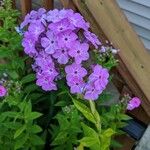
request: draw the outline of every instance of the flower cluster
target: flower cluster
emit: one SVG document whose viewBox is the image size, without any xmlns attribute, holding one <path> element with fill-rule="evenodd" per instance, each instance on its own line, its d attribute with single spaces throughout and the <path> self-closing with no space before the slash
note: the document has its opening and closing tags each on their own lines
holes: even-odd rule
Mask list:
<svg viewBox="0 0 150 150">
<path fill-rule="evenodd" d="M 36 71 L 37 85 L 41 86 L 43 90 L 48 91 L 53 90 L 57 90 L 56 81 L 62 70 L 66 73 L 66 77 L 67 83 L 70 88 L 71 93 L 84 94 L 84 98 L 87 99 L 93 100 L 97 99 L 99 94 L 104 90 L 108 82 L 109 75 L 108 70 L 103 68 L 99 65 L 95 65 L 93 68 L 93 73 L 89 74 L 87 70 L 83 66 L 83 62 L 89 60 L 89 48 L 92 44 L 97 50 L 101 44 L 101 43 L 95 34 L 89 31 L 89 23 L 84 20 L 82 16 L 78 13 L 73 12 L 73 10 L 67 9 L 58 10 L 56 9 L 46 12 L 46 9 L 41 8 L 37 11 L 31 11 L 29 15 L 28 13 L 20 26 L 21 30 L 27 26 L 27 31 L 24 32 L 22 44 L 24 48 L 25 53 L 31 57 L 35 60 L 32 66 L 34 71 Z"/>
<path fill-rule="evenodd" d="M 1 85 L 0 86 L 0 97 L 4 97 L 7 93 L 7 91 L 5 87 Z"/>
<path fill-rule="evenodd" d="M 127 110 L 132 110 L 139 107 L 141 103 L 141 100 L 137 97 L 132 98 L 130 101 L 129 101 L 127 106 Z"/>
</svg>

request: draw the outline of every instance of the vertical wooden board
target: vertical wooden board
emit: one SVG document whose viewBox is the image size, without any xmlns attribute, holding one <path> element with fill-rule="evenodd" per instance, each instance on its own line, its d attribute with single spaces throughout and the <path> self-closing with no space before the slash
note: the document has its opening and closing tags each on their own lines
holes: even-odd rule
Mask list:
<svg viewBox="0 0 150 150">
<path fill-rule="evenodd" d="M 54 8 L 54 0 L 42 0 L 43 4 L 43 6 L 46 10 L 50 10 Z"/>
<path fill-rule="evenodd" d="M 101 27 L 105 34 L 115 47 L 115 48 L 119 48 L 121 50 L 119 54 L 120 57 L 127 68 L 129 72 L 137 84 L 141 89 L 145 96 L 148 101 L 145 103 L 149 104 L 150 104 L 150 74 L 150 56 L 146 50 L 145 49 L 142 43 L 137 36 L 123 14 L 118 6 L 115 1 L 105 0 L 93 0 L 95 1 L 88 0 L 84 0 L 85 3 L 97 22 Z M 147 105 L 145 104 L 144 107 L 150 115 L 150 109 L 149 105 L 145 106 Z M 140 93 L 138 93 L 138 96 L 140 96 Z"/>
<path fill-rule="evenodd" d="M 126 135 L 120 135 L 122 136 L 118 136 L 117 135 L 116 140 L 123 145 L 122 146 L 121 148 L 116 148 L 113 150 L 132 150 L 133 147 L 136 142 L 135 140 L 130 137 Z"/>
<path fill-rule="evenodd" d="M 131 90 L 131 92 L 132 92 L 141 99 L 142 99 L 142 104 L 145 110 L 149 115 L 150 117 L 150 103 L 144 93 L 138 85 L 133 77 L 130 73 L 125 65 L 121 59 L 122 58 L 118 58 L 119 60 L 119 66 L 118 64 L 117 69 L 120 74 L 123 78 L 126 83 Z"/>
<path fill-rule="evenodd" d="M 67 8 L 72 9 L 75 11 L 76 11 L 76 8 L 72 0 L 61 0 L 61 2 L 64 8 L 69 9 Z"/>
<path fill-rule="evenodd" d="M 20 0 L 21 5 L 22 17 L 24 18 L 25 15 L 29 12 L 30 12 L 30 11 L 32 7 L 32 0 Z"/>
<path fill-rule="evenodd" d="M 137 119 L 138 120 L 139 120 L 145 124 L 148 125 L 150 122 L 150 118 L 146 113 L 142 107 L 140 105 L 140 107 L 135 109 L 131 111 L 128 111 L 127 114 Z"/>
<path fill-rule="evenodd" d="M 12 8 L 15 9 L 16 7 L 16 0 L 12 0 Z"/>
</svg>

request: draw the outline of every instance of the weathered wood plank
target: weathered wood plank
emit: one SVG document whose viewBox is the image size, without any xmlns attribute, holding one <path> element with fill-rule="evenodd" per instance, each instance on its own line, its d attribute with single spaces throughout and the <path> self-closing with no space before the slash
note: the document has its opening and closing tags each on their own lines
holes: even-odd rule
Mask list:
<svg viewBox="0 0 150 150">
<path fill-rule="evenodd" d="M 15 9 L 16 7 L 16 0 L 12 0 L 12 8 Z"/>
<path fill-rule="evenodd" d="M 61 2 L 64 8 L 68 9 L 69 8 L 74 10 L 75 12 L 76 8 L 72 0 L 61 0 Z"/>
<path fill-rule="evenodd" d="M 96 21 L 110 41 L 113 43 L 114 47 L 120 49 L 119 56 L 121 58 L 122 62 L 122 66 L 118 67 L 119 71 L 130 87 L 136 95 L 143 99 L 143 103 L 142 103 L 144 108 L 150 116 L 150 113 L 150 81 L 150 56 L 146 50 L 145 49 L 142 43 L 128 22 L 118 6 L 115 1 L 104 0 L 93 0 L 95 1 L 87 0 L 83 0 L 83 1 L 87 7 L 94 17 Z M 74 0 L 74 2 L 79 2 L 78 0 Z M 139 87 L 138 91 L 137 87 Z M 129 76 L 125 76 L 128 75 L 129 73 Z"/>
<path fill-rule="evenodd" d="M 42 3 L 43 1 L 43 6 L 46 10 L 50 10 L 54 8 L 54 0 L 43 0 Z"/>
<path fill-rule="evenodd" d="M 32 0 L 20 0 L 21 5 L 22 17 L 24 17 L 29 11 L 30 13 L 30 11 L 32 7 Z"/>
</svg>

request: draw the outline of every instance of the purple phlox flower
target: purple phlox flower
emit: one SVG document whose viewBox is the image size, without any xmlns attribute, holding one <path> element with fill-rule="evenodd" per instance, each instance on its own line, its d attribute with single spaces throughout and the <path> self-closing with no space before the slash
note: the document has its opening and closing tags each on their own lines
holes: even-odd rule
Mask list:
<svg viewBox="0 0 150 150">
<path fill-rule="evenodd" d="M 89 80 L 93 82 L 94 82 L 95 88 L 98 90 L 105 89 L 107 84 L 108 84 L 109 73 L 108 70 L 97 64 L 94 68 L 93 71 L 93 73 L 89 76 Z"/>
<path fill-rule="evenodd" d="M 47 22 L 46 21 L 47 14 L 46 16 L 46 10 L 44 8 L 40 8 L 37 13 L 38 18 L 46 27 Z"/>
<path fill-rule="evenodd" d="M 52 79 L 50 75 L 42 73 L 40 75 L 38 72 L 37 77 L 36 85 L 37 83 L 37 85 L 42 87 L 42 89 L 46 91 L 57 90 L 56 84 L 55 83 Z"/>
<path fill-rule="evenodd" d="M 28 30 L 29 31 L 31 35 L 33 35 L 36 40 L 38 40 L 39 35 L 44 31 L 45 31 L 45 29 L 43 25 L 40 20 L 36 20 L 36 22 L 33 22 L 29 25 Z"/>
<path fill-rule="evenodd" d="M 42 19 L 41 17 L 45 14 L 46 10 L 43 8 L 41 8 L 37 11 L 33 10 L 30 12 L 31 13 L 26 15 L 24 20 L 21 24 L 20 26 L 22 30 L 22 28 L 23 28 L 30 23 L 31 23 L 38 19 L 41 20 L 39 19 L 43 20 Z"/>
<path fill-rule="evenodd" d="M 67 31 L 65 31 L 59 34 L 58 35 L 57 37 L 59 38 L 57 38 L 59 42 L 58 43 L 58 44 L 60 48 L 63 47 L 71 48 L 74 43 L 78 37 L 75 33 L 69 30 Z"/>
<path fill-rule="evenodd" d="M 101 43 L 98 38 L 95 34 L 90 32 L 91 31 L 86 31 L 85 30 L 84 35 L 88 41 L 89 41 L 96 47 L 94 48 L 98 48 L 99 45 L 101 45 Z"/>
<path fill-rule="evenodd" d="M 57 59 L 58 63 L 62 64 L 66 64 L 68 62 L 69 58 L 68 53 L 68 49 L 64 48 L 60 49 L 56 50 L 56 51 L 53 55 L 53 57 Z"/>
<path fill-rule="evenodd" d="M 127 106 L 127 110 L 132 110 L 139 107 L 141 103 L 141 100 L 137 97 L 133 97 L 135 98 L 132 98 L 129 102 Z"/>
<path fill-rule="evenodd" d="M 68 18 L 74 14 L 74 11 L 71 9 L 63 9 L 59 11 L 59 18 L 62 19 L 67 18 L 70 19 Z"/>
<path fill-rule="evenodd" d="M 65 71 L 67 75 L 66 76 L 67 80 L 72 80 L 73 77 L 82 78 L 86 76 L 87 74 L 87 73 L 86 69 L 81 66 L 81 64 L 78 64 L 74 63 L 65 67 Z"/>
<path fill-rule="evenodd" d="M 103 90 L 97 90 L 94 84 L 92 83 L 90 83 L 86 85 L 85 90 L 86 91 L 84 95 L 84 98 L 88 100 L 94 100 L 98 99 L 100 93 L 101 95 L 102 91 Z"/>
<path fill-rule="evenodd" d="M 49 31 L 47 31 L 46 36 L 48 37 L 45 37 L 41 38 L 41 45 L 45 48 L 45 52 L 48 54 L 53 54 L 54 53 L 57 48 L 58 50 L 58 45 L 56 39 L 56 38 L 53 32 Z"/>
<path fill-rule="evenodd" d="M 4 86 L 0 85 L 0 97 L 4 97 L 7 93 L 7 90 Z"/>
<path fill-rule="evenodd" d="M 40 67 L 35 63 L 34 63 L 30 66 L 32 66 L 33 71 L 38 72 L 40 72 L 42 70 L 38 68 Z"/>
<path fill-rule="evenodd" d="M 48 55 L 44 52 L 40 52 L 40 53 L 35 59 L 35 64 L 41 68 L 42 70 L 46 70 L 50 68 L 50 67 L 54 67 L 54 64 L 52 59 L 50 55 Z"/>
<path fill-rule="evenodd" d="M 46 10 L 43 8 L 39 8 L 37 12 L 38 19 L 44 14 L 46 13 Z"/>
<path fill-rule="evenodd" d="M 24 52 L 30 56 L 31 57 L 38 55 L 37 54 L 37 52 L 35 48 L 35 40 L 33 36 L 29 36 L 30 34 L 31 33 L 27 32 L 23 35 L 25 35 L 22 42 L 22 46 L 24 47 Z"/>
<path fill-rule="evenodd" d="M 69 16 L 68 17 L 70 21 L 75 27 L 85 29 L 83 30 L 88 30 L 89 26 L 89 23 L 85 22 L 84 18 L 83 20 L 83 15 L 82 17 L 79 13 L 75 13 Z"/>
<path fill-rule="evenodd" d="M 75 29 L 73 25 L 71 24 L 67 18 L 62 19 L 61 21 L 54 23 L 52 23 L 48 26 L 50 30 L 51 30 L 55 33 L 57 34 L 64 31 L 69 30 L 74 30 Z"/>
<path fill-rule="evenodd" d="M 59 10 L 57 9 L 52 10 L 48 11 L 46 20 L 49 22 L 56 22 L 61 20 L 59 17 Z"/>
<path fill-rule="evenodd" d="M 51 11 L 51 9 L 47 14 L 47 21 L 50 22 L 55 22 L 53 23 L 58 22 L 61 20 L 65 18 L 67 18 L 73 14 L 73 10 L 69 9 L 63 9 L 59 11 L 58 9 L 54 9 L 54 10 Z"/>
<path fill-rule="evenodd" d="M 74 44 L 73 48 L 71 50 L 70 48 L 69 54 L 70 56 L 75 58 L 75 62 L 78 64 L 79 64 L 83 61 L 87 60 L 89 57 L 88 48 L 89 50 L 89 45 L 86 43 L 81 43 L 78 41 L 77 40 Z"/>
<path fill-rule="evenodd" d="M 30 15 L 30 19 L 32 20 L 36 20 L 38 15 L 37 16 L 37 11 L 33 10 L 32 10 L 29 15 Z"/>
<path fill-rule="evenodd" d="M 42 73 L 48 76 L 50 76 L 51 80 L 54 80 L 58 74 L 58 73 L 54 67 L 52 66 L 53 67 L 49 67 L 46 71 L 45 69 Z"/>
<path fill-rule="evenodd" d="M 44 14 L 40 17 L 40 21 L 45 25 L 43 26 L 47 26 L 46 17 L 47 17 L 46 14 Z"/>
<path fill-rule="evenodd" d="M 68 86 L 70 86 L 70 90 L 72 94 L 78 93 L 79 94 L 83 93 L 82 92 L 82 88 L 83 88 L 85 83 L 84 83 L 83 79 L 75 77 L 74 76 L 71 80 L 67 81 Z"/>
<path fill-rule="evenodd" d="M 106 47 L 105 46 L 101 46 L 100 52 L 103 53 L 107 52 L 106 51 Z"/>
<path fill-rule="evenodd" d="M 24 21 L 20 24 L 21 29 L 22 29 L 31 22 L 30 15 L 31 14 L 27 14 L 25 17 Z"/>
</svg>

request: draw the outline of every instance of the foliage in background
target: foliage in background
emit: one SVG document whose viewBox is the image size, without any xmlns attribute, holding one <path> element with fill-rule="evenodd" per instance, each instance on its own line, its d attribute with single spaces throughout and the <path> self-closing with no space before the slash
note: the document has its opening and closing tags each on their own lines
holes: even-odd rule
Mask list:
<svg viewBox="0 0 150 150">
<path fill-rule="evenodd" d="M 31 70 L 26 63 L 26 59 L 29 57 L 23 55 L 21 43 L 22 38 L 16 31 L 15 27 L 17 26 L 20 13 L 19 11 L 12 9 L 11 4 L 11 0 L 5 0 L 0 7 L 0 24 L 1 22 L 0 29 L 0 85 L 7 87 L 7 96 L 0 98 L 0 149 L 6 150 L 29 149 L 43 149 L 39 146 L 44 144 L 44 142 L 38 134 L 42 131 L 42 128 L 38 125 L 36 120 L 41 116 L 41 113 L 32 110 L 31 98 L 29 96 L 30 90 L 37 88 L 36 84 L 34 87 L 32 82 L 35 78 L 33 74 L 28 74 Z M 30 85 L 30 89 L 26 87 Z"/>
<path fill-rule="evenodd" d="M 0 31 L 0 57 L 1 61 L 0 68 L 0 72 L 2 72 L 2 71 L 7 73 L 14 79 L 18 79 L 21 77 L 20 75 L 24 74 L 25 70 L 25 61 L 26 57 L 20 57 L 22 54 L 21 39 L 22 39 L 20 35 L 18 35 L 15 29 L 15 28 L 17 25 L 17 20 L 20 15 L 20 12 L 11 8 L 11 0 L 5 0 L 3 6 L 0 7 L 0 18 L 1 22 Z"/>
<path fill-rule="evenodd" d="M 12 94 L 10 90 L 9 92 L 9 96 L 6 96 L 0 103 L 0 149 L 7 150 L 27 149 L 30 149 L 35 150 L 39 149 L 39 146 L 44 144 L 44 142 L 37 134 L 41 132 L 42 128 L 34 121 L 42 115 L 42 114 L 38 112 L 32 111 L 32 107 L 31 102 L 27 99 L 22 97 L 22 93 L 17 93 L 18 91 Z M 15 91 L 15 88 L 10 89 Z"/>
</svg>

